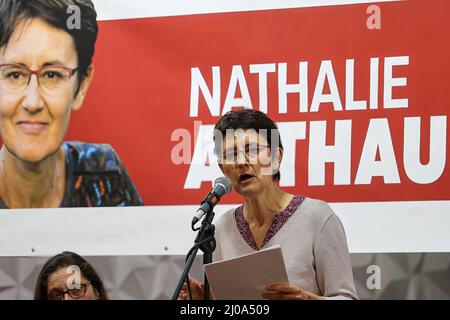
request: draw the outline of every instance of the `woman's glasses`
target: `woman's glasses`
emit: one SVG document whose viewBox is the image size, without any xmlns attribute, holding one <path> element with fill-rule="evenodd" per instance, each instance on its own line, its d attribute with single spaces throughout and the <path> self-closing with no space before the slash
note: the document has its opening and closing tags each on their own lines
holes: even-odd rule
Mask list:
<svg viewBox="0 0 450 320">
<path fill-rule="evenodd" d="M 246 144 L 243 148 L 239 149 L 235 147 L 233 148 L 225 149 L 223 153 L 220 155 L 220 159 L 221 163 L 228 163 L 233 164 L 238 162 L 239 154 L 243 153 L 247 160 L 256 160 L 260 152 L 271 146 L 265 145 L 260 145 L 256 143 L 252 143 L 250 144 Z"/>
<path fill-rule="evenodd" d="M 37 76 L 38 83 L 41 89 L 47 92 L 52 92 L 67 88 L 69 81 L 73 75 L 77 72 L 78 68 L 74 68 L 74 69 L 59 65 L 51 65 L 45 66 L 37 70 L 31 70 L 24 65 L 16 64 L 0 64 L 0 83 L 2 87 L 14 92 L 23 92 L 30 82 L 32 74 Z"/>
<path fill-rule="evenodd" d="M 51 300 L 64 300 L 66 294 L 68 294 L 71 298 L 75 299 L 79 299 L 85 296 L 89 283 L 85 283 L 87 284 L 82 284 L 77 288 L 69 289 L 65 291 L 64 291 L 57 289 L 52 289 L 48 295 L 48 299 Z"/>
</svg>

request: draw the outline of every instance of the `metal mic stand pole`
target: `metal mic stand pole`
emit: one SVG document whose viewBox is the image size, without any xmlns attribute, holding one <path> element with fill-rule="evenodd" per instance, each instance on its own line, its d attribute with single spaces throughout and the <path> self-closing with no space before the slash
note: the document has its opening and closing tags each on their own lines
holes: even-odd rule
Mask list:
<svg viewBox="0 0 450 320">
<path fill-rule="evenodd" d="M 212 223 L 215 213 L 212 211 L 207 213 L 199 229 L 194 229 L 194 226 L 192 226 L 194 230 L 199 230 L 193 246 L 188 253 L 184 270 L 173 295 L 171 300 L 177 300 L 180 293 L 183 285 L 191 268 L 197 253 L 200 248 L 204 253 L 203 260 L 203 264 L 212 263 L 212 255 L 214 251 L 216 246 L 215 233 L 215 227 Z M 211 296 L 209 283 L 207 279 L 206 274 L 204 274 L 205 299 L 210 300 Z"/>
</svg>

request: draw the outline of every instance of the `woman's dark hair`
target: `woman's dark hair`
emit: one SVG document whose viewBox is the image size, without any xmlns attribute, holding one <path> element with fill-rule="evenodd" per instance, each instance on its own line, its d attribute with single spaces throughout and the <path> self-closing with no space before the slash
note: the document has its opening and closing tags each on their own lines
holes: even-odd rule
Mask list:
<svg viewBox="0 0 450 320">
<path fill-rule="evenodd" d="M 226 137 L 226 130 L 236 130 L 240 129 L 244 130 L 253 129 L 258 133 L 265 132 L 265 137 L 273 153 L 277 147 L 283 149 L 281 139 L 277 125 L 263 112 L 251 109 L 242 109 L 237 111 L 230 111 L 223 115 L 219 121 L 215 126 L 215 135 L 214 137 L 216 153 L 220 152 L 222 139 L 216 139 L 216 133 L 219 133 L 222 138 Z M 273 175 L 273 181 L 280 181 L 280 173 L 279 171 Z M 272 141 L 273 138 L 277 140 Z"/>
<path fill-rule="evenodd" d="M 79 79 L 80 84 L 87 75 L 88 68 L 91 64 L 98 32 L 97 15 L 95 8 L 91 0 L 0 0 L 0 48 L 7 45 L 15 29 L 20 22 L 29 19 L 40 18 L 53 27 L 64 30 L 71 35 L 74 40 L 76 49 L 78 55 Z M 71 8 L 79 8 L 80 18 L 80 28 L 69 26 L 69 19 L 75 11 L 68 10 L 69 6 Z"/>
<path fill-rule="evenodd" d="M 83 258 L 77 254 L 72 252 L 64 252 L 52 257 L 44 264 L 37 279 L 34 296 L 34 300 L 48 300 L 48 280 L 51 275 L 62 268 L 65 268 L 73 265 L 79 267 L 83 277 L 90 282 L 98 296 L 98 300 L 107 300 L 108 298 L 101 279 L 95 269 Z"/>
</svg>

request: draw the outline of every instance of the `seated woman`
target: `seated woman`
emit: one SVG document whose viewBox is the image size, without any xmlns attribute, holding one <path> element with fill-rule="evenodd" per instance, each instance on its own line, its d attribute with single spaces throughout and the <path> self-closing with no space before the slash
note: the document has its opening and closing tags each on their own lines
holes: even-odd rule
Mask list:
<svg viewBox="0 0 450 320">
<path fill-rule="evenodd" d="M 95 10 L 91 0 L 0 0 L 0 134 L 3 145 L 0 151 L 0 208 L 29 208 L 143 205 L 142 201 L 123 164 L 111 146 L 76 142 L 63 142 L 67 131 L 72 110 L 80 110 L 94 75 L 92 60 L 98 29 Z M 70 28 L 68 8 L 72 4 L 80 9 L 81 28 Z"/>
<path fill-rule="evenodd" d="M 84 259 L 76 253 L 68 252 L 64 252 L 51 258 L 46 262 L 41 270 L 37 280 L 34 296 L 34 300 L 107 300 L 107 295 L 102 281 L 95 269 Z"/>
<path fill-rule="evenodd" d="M 282 247 L 286 268 L 290 283 L 268 284 L 263 299 L 357 299 L 352 272 L 352 268 L 344 230 L 340 220 L 327 203 L 300 195 L 292 195 L 282 190 L 277 183 L 281 179 L 279 170 L 283 155 L 283 148 L 277 126 L 265 113 L 248 109 L 234 112 L 229 112 L 222 117 L 215 127 L 215 146 L 221 171 L 232 181 L 234 190 L 244 198 L 244 204 L 236 209 L 227 212 L 216 222 L 216 236 L 217 244 L 213 260 L 218 261 L 252 253 L 278 244 Z M 190 284 L 193 299 L 202 299 L 204 286 L 195 279 L 191 279 Z M 180 299 L 189 299 L 186 283 L 180 295 Z"/>
</svg>

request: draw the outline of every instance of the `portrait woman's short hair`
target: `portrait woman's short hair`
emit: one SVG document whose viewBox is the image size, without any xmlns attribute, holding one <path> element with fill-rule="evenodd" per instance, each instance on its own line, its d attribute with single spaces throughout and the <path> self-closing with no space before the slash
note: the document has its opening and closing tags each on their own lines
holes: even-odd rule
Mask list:
<svg viewBox="0 0 450 320">
<path fill-rule="evenodd" d="M 98 32 L 97 15 L 95 8 L 91 0 L 0 0 L 0 47 L 7 45 L 17 25 L 23 21 L 36 18 L 40 18 L 53 27 L 64 30 L 72 36 L 78 56 L 79 70 L 79 84 L 87 74 L 88 69 L 91 64 Z M 79 14 L 80 28 L 71 20 L 79 18 L 72 16 Z"/>
</svg>

